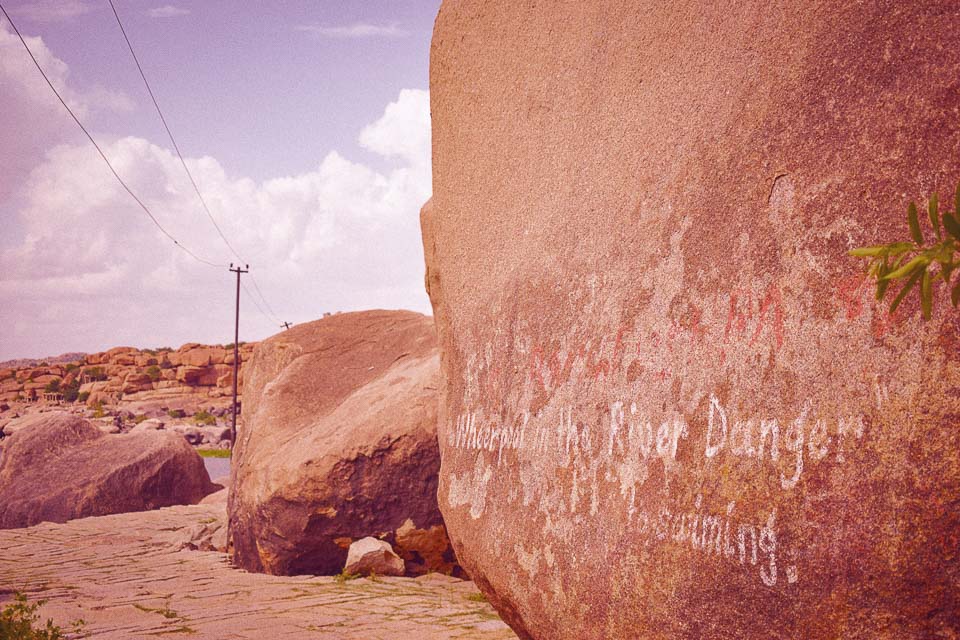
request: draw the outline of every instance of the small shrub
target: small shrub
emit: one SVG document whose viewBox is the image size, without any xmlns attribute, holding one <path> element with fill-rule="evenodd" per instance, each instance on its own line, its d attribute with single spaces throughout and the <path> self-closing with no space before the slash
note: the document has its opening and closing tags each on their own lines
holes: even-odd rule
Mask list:
<svg viewBox="0 0 960 640">
<path fill-rule="evenodd" d="M 894 242 L 884 245 L 857 248 L 849 252 L 852 256 L 867 260 L 867 274 L 876 281 L 876 300 L 883 300 L 892 282 L 899 279 L 904 283 L 890 305 L 890 314 L 894 313 L 906 296 L 919 285 L 918 292 L 923 320 L 931 319 L 934 296 L 934 288 L 938 280 L 942 280 L 948 290 L 953 307 L 960 305 L 960 278 L 950 279 L 954 272 L 960 273 L 960 196 L 960 183 L 957 184 L 953 212 L 946 211 L 941 213 L 937 193 L 933 194 L 928 201 L 927 212 L 932 234 L 924 234 L 917 205 L 912 201 L 908 204 L 907 223 L 911 240 Z"/>
<path fill-rule="evenodd" d="M 341 572 L 334 577 L 335 582 L 339 584 L 343 584 L 349 581 L 359 579 L 362 575 L 349 572 L 345 567 Z"/>
<path fill-rule="evenodd" d="M 217 421 L 217 418 L 205 410 L 201 410 L 193 416 L 195 423 L 199 425 L 208 425 L 206 426 L 216 425 Z"/>
<path fill-rule="evenodd" d="M 65 372 L 69 373 L 79 368 L 79 365 L 75 363 L 69 363 L 65 365 Z"/>
<path fill-rule="evenodd" d="M 149 418 L 146 414 L 139 414 L 134 416 L 132 420 L 135 424 L 139 424 L 143 422 Z"/>
<path fill-rule="evenodd" d="M 154 364 L 148 367 L 145 372 L 148 377 L 154 382 L 158 381 L 161 377 L 161 369 L 156 365 L 156 361 L 154 361 Z"/>
<path fill-rule="evenodd" d="M 166 412 L 170 418 L 176 419 L 180 419 L 185 418 L 186 415 L 184 409 L 170 409 Z"/>
<path fill-rule="evenodd" d="M 66 636 L 61 628 L 48 619 L 44 625 L 39 625 L 40 617 L 37 610 L 46 602 L 42 600 L 28 605 L 28 599 L 24 594 L 17 592 L 13 602 L 6 606 L 0 613 L 0 638 L 7 640 L 65 640 Z M 77 634 L 82 633 L 84 620 L 78 620 L 73 623 L 73 632 Z"/>
<path fill-rule="evenodd" d="M 45 392 L 50 393 L 56 393 L 60 391 L 60 387 L 61 379 L 57 378 L 48 382 L 44 388 Z"/>
<path fill-rule="evenodd" d="M 81 383 L 78 377 L 75 377 L 69 382 L 60 386 L 60 390 L 63 394 L 65 402 L 75 402 L 79 396 L 79 390 Z"/>
<path fill-rule="evenodd" d="M 99 400 L 94 403 L 93 408 L 93 418 L 103 418 L 106 414 L 104 408 L 103 402 Z"/>
<path fill-rule="evenodd" d="M 476 593 L 472 593 L 467 596 L 467 600 L 473 602 L 486 603 L 487 601 L 486 597 L 482 593 L 478 592 Z"/>
<path fill-rule="evenodd" d="M 103 381 L 109 379 L 103 367 L 98 366 L 85 369 L 83 372 L 84 375 L 89 377 L 90 381 Z"/>
<path fill-rule="evenodd" d="M 77 401 L 82 403 L 86 403 L 90 396 L 90 392 L 89 391 L 86 391 L 78 393 Z"/>
</svg>

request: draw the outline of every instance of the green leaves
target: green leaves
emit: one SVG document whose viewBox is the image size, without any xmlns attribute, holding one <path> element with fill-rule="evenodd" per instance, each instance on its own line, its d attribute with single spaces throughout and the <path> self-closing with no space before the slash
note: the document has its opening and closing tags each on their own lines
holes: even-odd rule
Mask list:
<svg viewBox="0 0 960 640">
<path fill-rule="evenodd" d="M 923 236 L 920 228 L 916 204 L 914 202 L 910 202 L 908 209 L 908 223 L 912 237 L 916 245 L 921 246 L 923 245 Z"/>
<path fill-rule="evenodd" d="M 909 276 L 919 269 L 925 269 L 931 260 L 923 255 L 921 255 L 916 257 L 901 267 L 881 277 L 881 279 L 890 280 L 897 279 Z"/>
<path fill-rule="evenodd" d="M 917 283 L 922 275 L 922 272 L 917 272 L 910 278 L 891 304 L 890 313 L 893 314 L 902 301 L 909 292 Z"/>
<path fill-rule="evenodd" d="M 958 222 L 957 218 L 949 213 L 945 213 L 943 216 L 943 220 L 944 226 L 950 235 L 952 235 L 956 240 L 960 240 L 960 222 Z"/>
<path fill-rule="evenodd" d="M 928 216 L 932 227 L 938 240 L 941 240 L 941 235 L 940 226 L 938 218 L 938 197 L 935 192 L 930 199 L 928 205 Z"/>
<path fill-rule="evenodd" d="M 907 220 L 912 242 L 899 241 L 888 244 L 857 248 L 848 252 L 851 256 L 868 260 L 867 273 L 876 280 L 876 300 L 883 300 L 893 281 L 907 279 L 890 306 L 890 314 L 894 313 L 906 297 L 918 284 L 921 310 L 924 320 L 929 320 L 932 316 L 935 282 L 940 279 L 950 288 L 950 299 L 954 307 L 960 306 L 960 278 L 950 286 L 951 277 L 960 266 L 960 259 L 955 258 L 960 251 L 960 183 L 958 183 L 955 198 L 955 208 L 953 213 L 946 212 L 940 215 L 938 197 L 935 192 L 929 199 L 927 210 L 929 221 L 937 242 L 928 246 L 925 242 L 920 222 L 917 205 L 911 201 L 908 206 Z"/>
<path fill-rule="evenodd" d="M 849 252 L 850 255 L 857 257 L 873 257 L 896 256 L 907 252 L 914 248 L 914 244 L 907 242 L 899 242 L 888 245 L 884 245 L 854 249 Z"/>
<path fill-rule="evenodd" d="M 955 194 L 955 204 L 954 213 L 956 217 L 953 220 L 960 219 L 960 182 L 958 182 L 957 188 Z M 954 236 L 959 240 L 960 240 L 960 236 Z"/>
</svg>

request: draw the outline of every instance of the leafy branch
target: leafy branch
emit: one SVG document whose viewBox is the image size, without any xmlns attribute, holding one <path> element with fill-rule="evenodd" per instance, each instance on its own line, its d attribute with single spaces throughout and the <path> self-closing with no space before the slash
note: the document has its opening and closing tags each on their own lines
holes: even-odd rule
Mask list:
<svg viewBox="0 0 960 640">
<path fill-rule="evenodd" d="M 903 241 L 882 245 L 854 249 L 849 252 L 851 256 L 868 259 L 867 272 L 876 282 L 876 300 L 883 300 L 891 284 L 899 279 L 905 281 L 890 305 L 890 314 L 894 313 L 906 296 L 919 285 L 919 294 L 923 318 L 929 320 L 932 313 L 934 284 L 940 278 L 950 290 L 951 303 L 956 308 L 960 302 L 960 277 L 951 285 L 951 277 L 960 265 L 960 257 L 956 257 L 960 249 L 960 183 L 957 184 L 954 213 L 946 212 L 940 214 L 937 193 L 933 194 L 929 200 L 927 209 L 928 217 L 936 242 L 927 246 L 921 226 L 917 205 L 911 201 L 908 208 L 907 219 L 912 241 Z"/>
<path fill-rule="evenodd" d="M 64 640 L 68 637 L 61 628 L 48 619 L 45 625 L 41 623 L 38 609 L 45 604 L 45 599 L 29 604 L 27 597 L 18 591 L 14 597 L 14 601 L 0 611 L 0 637 L 4 640 Z M 82 620 L 77 620 L 72 624 L 74 634 L 81 634 L 86 623 Z"/>
</svg>

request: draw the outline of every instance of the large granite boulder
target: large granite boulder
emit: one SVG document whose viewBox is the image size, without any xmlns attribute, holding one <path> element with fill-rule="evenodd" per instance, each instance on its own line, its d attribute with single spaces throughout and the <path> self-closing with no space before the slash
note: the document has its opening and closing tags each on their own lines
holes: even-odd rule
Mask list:
<svg viewBox="0 0 960 640">
<path fill-rule="evenodd" d="M 258 344 L 246 368 L 244 423 L 234 450 L 229 501 L 229 518 L 234 562 L 242 568 L 276 574 L 333 574 L 341 572 L 351 541 L 370 536 L 396 543 L 399 530 L 408 573 L 449 568 L 453 556 L 444 531 L 445 567 L 436 565 L 435 541 L 426 536 L 421 554 L 409 529 L 427 532 L 443 524 L 436 500 L 439 457 L 436 429 L 438 359 L 433 322 L 429 317 L 406 311 L 371 311 L 339 314 L 297 326 Z"/>
<path fill-rule="evenodd" d="M 960 637 L 960 320 L 941 285 L 933 321 L 922 323 L 914 296 L 893 318 L 877 303 L 850 248 L 906 238 L 906 198 L 952 194 L 960 175 L 960 3 L 951 2 L 658 2 L 626 0 L 564 3 L 445 1 L 436 22 L 432 48 L 433 197 L 422 213 L 427 276 L 442 353 L 440 506 L 458 558 L 510 625 L 524 638 L 921 638 Z"/>
<path fill-rule="evenodd" d="M 45 413 L 39 415 L 3 441 L 0 451 L 0 528 L 28 527 L 44 521 L 61 523 L 76 518 L 146 510 L 180 504 L 193 504 L 220 487 L 211 483 L 200 456 L 178 435 L 156 431 L 109 436 L 83 418 L 63 413 Z"/>
</svg>

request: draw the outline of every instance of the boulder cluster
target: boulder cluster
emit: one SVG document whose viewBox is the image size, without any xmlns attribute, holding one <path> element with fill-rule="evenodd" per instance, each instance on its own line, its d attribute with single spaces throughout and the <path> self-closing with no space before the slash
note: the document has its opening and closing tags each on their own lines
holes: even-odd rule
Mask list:
<svg viewBox="0 0 960 640">
<path fill-rule="evenodd" d="M 285 574 L 375 573 L 381 575 L 417 575 L 429 572 L 460 573 L 436 500 L 440 461 L 436 430 L 439 359 L 432 318 L 406 311 L 373 311 L 332 315 L 283 332 L 245 350 L 244 410 L 232 459 L 227 522 L 210 523 L 170 543 L 179 548 L 228 549 L 236 565 L 252 571 Z M 0 419 L 0 459 L 7 484 L 0 483 L 0 526 L 27 526 L 43 520 L 59 520 L 197 501 L 212 489 L 203 464 L 190 447 L 228 447 L 227 407 L 208 407 L 193 413 L 168 407 L 173 398 L 200 397 L 195 404 L 207 402 L 232 378 L 223 378 L 233 361 L 227 348 L 186 345 L 180 349 L 145 352 L 122 348 L 84 357 L 82 363 L 32 366 L 7 376 L 18 384 L 19 393 L 51 380 L 91 393 L 86 410 L 43 403 L 29 412 L 6 411 Z M 69 483 L 53 482 L 67 468 L 72 470 Z M 104 407 L 104 397 L 117 403 Z"/>
<path fill-rule="evenodd" d="M 16 368 L 0 368 L 0 402 L 70 403 L 80 401 L 92 406 L 97 403 L 112 404 L 121 400 L 132 401 L 169 400 L 183 397 L 206 398 L 222 398 L 232 394 L 233 374 L 233 347 L 188 343 L 175 350 L 168 348 L 142 350 L 131 347 L 117 347 L 104 352 L 88 354 L 72 362 L 53 364 L 42 363 Z M 243 373 L 242 364 L 250 355 L 254 346 L 251 342 L 240 345 L 241 366 L 238 386 L 242 386 Z"/>
<path fill-rule="evenodd" d="M 960 638 L 960 314 L 943 303 L 925 322 L 912 295 L 893 314 L 874 300 L 872 284 L 849 251 L 904 237 L 904 197 L 953 192 L 960 170 L 960 49 L 948 38 L 960 32 L 960 3 L 810 0 L 803 3 L 608 0 L 576 3 L 444 1 L 435 24 L 430 71 L 433 195 L 421 213 L 428 290 L 435 318 L 402 311 L 347 312 L 298 326 L 244 349 L 244 419 L 233 447 L 226 522 L 204 523 L 177 543 L 186 548 L 226 549 L 238 568 L 274 574 L 371 574 L 466 573 L 523 640 L 798 638 Z M 16 431 L 0 450 L 0 527 L 197 500 L 213 489 L 185 433 L 174 437 L 148 418 L 127 434 L 107 435 L 79 418 Z M 66 384 L 96 402 L 121 395 L 151 401 L 177 393 L 219 398 L 232 384 L 228 349 L 187 344 L 178 351 L 115 349 L 67 366 L 0 371 L 0 400 Z M 920 291 L 943 293 L 943 283 L 923 279 Z"/>
</svg>

